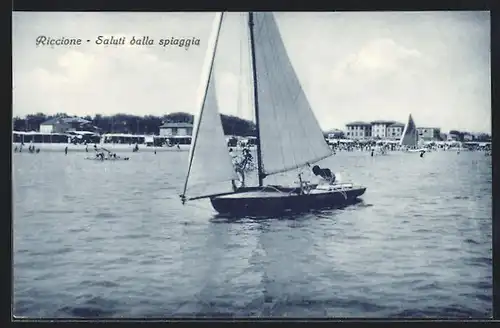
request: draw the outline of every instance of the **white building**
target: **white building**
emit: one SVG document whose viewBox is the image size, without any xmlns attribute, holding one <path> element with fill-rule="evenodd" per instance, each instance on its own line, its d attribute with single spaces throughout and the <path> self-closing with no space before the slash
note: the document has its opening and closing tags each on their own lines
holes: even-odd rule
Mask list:
<svg viewBox="0 0 500 328">
<path fill-rule="evenodd" d="M 401 138 L 405 125 L 402 123 L 396 122 L 392 124 L 387 126 L 386 137 L 390 139 L 398 140 Z"/>
<path fill-rule="evenodd" d="M 359 140 L 360 139 L 366 139 L 371 137 L 372 135 L 372 127 L 370 123 L 369 123 L 358 121 L 346 124 L 347 129 L 346 134 L 345 133 L 346 138 Z"/>
<path fill-rule="evenodd" d="M 383 139 L 388 137 L 388 127 L 397 122 L 391 121 L 373 121 L 371 123 L 372 137 L 378 137 Z M 391 132 L 392 134 L 392 129 Z"/>
<path fill-rule="evenodd" d="M 192 135 L 193 125 L 189 123 L 175 123 L 167 122 L 160 126 L 160 130 L 159 132 L 160 136 L 180 136 L 184 137 L 188 136 L 190 137 Z"/>
</svg>

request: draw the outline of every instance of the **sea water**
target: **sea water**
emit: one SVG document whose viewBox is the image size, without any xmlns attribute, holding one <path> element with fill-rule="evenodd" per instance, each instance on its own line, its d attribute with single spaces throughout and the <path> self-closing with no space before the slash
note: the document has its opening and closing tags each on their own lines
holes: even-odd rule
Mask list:
<svg viewBox="0 0 500 328">
<path fill-rule="evenodd" d="M 64 318 L 71 317 L 98 318 L 235 317 L 371 317 L 414 317 L 483 318 L 492 316 L 492 195 L 491 158 L 479 152 L 431 152 L 421 158 L 417 155 L 397 152 L 371 157 L 368 152 L 340 152 L 319 164 L 338 173 L 343 181 L 351 181 L 368 187 L 362 203 L 340 210 L 322 211 L 289 217 L 255 220 L 250 219 L 228 220 L 217 217 L 208 200 L 201 200 L 182 205 L 178 195 L 184 180 L 188 152 L 139 153 L 130 154 L 130 161 L 116 162 L 84 161 L 85 153 L 13 153 L 13 313 L 19 317 Z M 269 177 L 269 183 L 298 180 L 295 175 Z M 210 174 L 216 167 L 207 167 L 206 174 Z"/>
</svg>

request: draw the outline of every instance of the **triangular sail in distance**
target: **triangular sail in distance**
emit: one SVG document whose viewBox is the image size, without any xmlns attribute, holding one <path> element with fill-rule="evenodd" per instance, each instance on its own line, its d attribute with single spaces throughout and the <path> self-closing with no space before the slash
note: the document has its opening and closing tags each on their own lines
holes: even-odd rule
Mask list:
<svg viewBox="0 0 500 328">
<path fill-rule="evenodd" d="M 263 174 L 267 175 L 284 172 L 301 167 L 309 163 L 313 163 L 332 155 L 332 152 L 325 141 L 322 131 L 316 119 L 288 56 L 277 25 L 273 13 L 269 12 L 257 12 L 253 14 L 254 20 L 254 41 L 255 67 L 257 83 L 257 102 L 259 114 L 259 127 Z"/>
<path fill-rule="evenodd" d="M 402 136 L 400 140 L 400 145 L 411 147 L 413 147 L 417 146 L 418 142 L 418 132 L 417 130 L 411 114 L 410 113 L 408 120 L 408 121 L 404 128 Z"/>
<path fill-rule="evenodd" d="M 238 179 L 233 167 L 231 159 L 225 139 L 217 102 L 213 69 L 214 60 L 221 23 L 222 17 L 222 13 L 217 13 L 215 18 L 213 34 L 210 41 L 208 54 L 203 68 L 199 99 L 199 113 L 195 117 L 195 121 L 193 131 L 193 137 L 189 154 L 189 161 L 187 174 L 183 192 L 183 196 L 187 198 L 193 198 L 206 196 L 233 191 L 230 181 Z"/>
</svg>

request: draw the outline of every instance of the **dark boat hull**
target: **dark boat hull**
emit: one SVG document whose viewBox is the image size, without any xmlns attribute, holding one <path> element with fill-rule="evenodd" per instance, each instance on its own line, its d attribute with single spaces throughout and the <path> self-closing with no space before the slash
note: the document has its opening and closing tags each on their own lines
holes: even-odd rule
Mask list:
<svg viewBox="0 0 500 328">
<path fill-rule="evenodd" d="M 342 207 L 360 202 L 359 197 L 365 193 L 366 188 L 358 186 L 337 190 L 314 190 L 307 194 L 300 194 L 297 189 L 274 186 L 263 190 L 260 188 L 248 188 L 234 194 L 221 196 L 212 197 L 211 202 L 214 209 L 221 214 L 235 216 L 274 216 L 287 213 L 299 213 L 313 210 Z"/>
</svg>

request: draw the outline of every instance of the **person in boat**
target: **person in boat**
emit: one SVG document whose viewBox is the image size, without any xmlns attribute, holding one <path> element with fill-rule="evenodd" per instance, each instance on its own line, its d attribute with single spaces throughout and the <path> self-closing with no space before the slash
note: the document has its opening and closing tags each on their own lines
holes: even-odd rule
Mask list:
<svg viewBox="0 0 500 328">
<path fill-rule="evenodd" d="M 314 167 L 313 165 L 312 171 L 314 175 L 318 176 L 329 183 L 329 184 L 333 184 L 335 182 L 336 178 L 335 174 L 333 174 L 329 168 L 321 168 L 317 165 L 315 165 Z"/>
<path fill-rule="evenodd" d="M 235 165 L 235 170 L 237 174 L 241 177 L 240 180 L 241 185 L 238 187 L 236 186 L 236 182 L 235 180 L 231 180 L 232 186 L 234 191 L 235 191 L 240 188 L 244 188 L 245 186 L 245 175 L 244 171 L 239 165 Z"/>
<path fill-rule="evenodd" d="M 237 161 L 238 156 L 236 152 L 234 152 L 232 148 L 229 148 L 229 153 L 231 157 L 233 165 L 236 166 L 239 164 L 238 159 Z"/>
<path fill-rule="evenodd" d="M 253 158 L 252 154 L 251 153 L 249 148 L 247 147 L 246 146 L 243 150 L 243 155 L 245 159 L 252 160 Z"/>
<path fill-rule="evenodd" d="M 237 155 L 235 151 L 234 153 L 232 148 L 229 148 L 229 151 L 235 171 L 241 178 L 240 179 L 241 184 L 240 187 L 245 187 L 245 178 L 243 162 L 245 160 L 239 161 L 238 158 L 238 153 Z M 239 187 L 236 186 L 236 181 L 232 179 L 231 183 L 232 183 L 233 190 L 236 191 Z"/>
<path fill-rule="evenodd" d="M 253 157 L 251 153 L 249 148 L 246 147 L 242 150 L 243 158 L 240 164 L 240 165 L 242 168 L 243 169 L 247 168 L 247 166 L 251 164 L 253 160 Z"/>
</svg>

